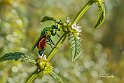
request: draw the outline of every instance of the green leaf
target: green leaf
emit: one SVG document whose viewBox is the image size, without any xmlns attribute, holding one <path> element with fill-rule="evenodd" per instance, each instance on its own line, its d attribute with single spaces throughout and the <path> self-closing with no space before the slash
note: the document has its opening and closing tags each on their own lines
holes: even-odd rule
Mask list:
<svg viewBox="0 0 124 83">
<path fill-rule="evenodd" d="M 55 21 L 55 19 L 51 17 L 47 16 L 43 17 L 44 18 L 40 21 L 42 22 L 49 21 Z"/>
<path fill-rule="evenodd" d="M 3 55 L 0 59 L 0 61 L 4 61 L 17 60 L 15 61 L 19 60 L 23 62 L 27 62 L 31 63 L 36 64 L 36 62 L 33 57 L 25 55 L 24 53 L 18 52 L 15 52 L 11 53 L 7 53 Z"/>
<path fill-rule="evenodd" d="M 59 76 L 54 72 L 52 71 L 50 74 L 54 79 L 61 83 L 64 83 L 60 76 Z"/>
<path fill-rule="evenodd" d="M 101 1 L 102 2 L 97 2 L 101 0 L 99 0 L 95 3 L 98 5 L 99 14 L 98 15 L 98 20 L 95 26 L 93 27 L 95 28 L 99 27 L 103 22 L 105 18 L 105 7 L 103 2 Z"/>
<path fill-rule="evenodd" d="M 71 33 L 70 32 L 68 36 L 69 38 L 69 42 L 71 46 L 72 50 L 72 61 L 75 61 L 81 54 L 82 56 L 82 51 L 81 38 L 77 36 L 73 36 L 75 35 Z"/>
</svg>

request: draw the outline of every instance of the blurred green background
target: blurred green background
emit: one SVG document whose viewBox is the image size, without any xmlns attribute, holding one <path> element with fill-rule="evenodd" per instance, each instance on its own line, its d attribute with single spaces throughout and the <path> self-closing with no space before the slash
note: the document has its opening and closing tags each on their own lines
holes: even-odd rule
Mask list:
<svg viewBox="0 0 124 83">
<path fill-rule="evenodd" d="M 94 4 L 85 14 L 79 23 L 82 27 L 82 31 L 81 35 L 82 39 L 82 43 L 85 55 L 80 56 L 75 62 L 71 62 L 71 52 L 68 41 L 67 39 L 62 46 L 57 52 L 55 56 L 53 58 L 51 62 L 54 68 L 54 70 L 64 81 L 64 83 L 124 83 L 124 1 L 122 0 L 103 0 L 105 1 L 106 11 L 106 18 L 104 22 L 96 32 L 93 32 L 93 27 L 97 20 L 98 10 L 96 5 Z M 40 20 L 41 20 L 43 16 L 50 16 L 58 19 L 65 20 L 67 16 L 68 17 L 70 17 L 72 21 L 76 15 L 81 8 L 85 5 L 88 0 L 0 0 L 0 56 L 1 56 L 6 53 L 20 51 L 26 53 L 35 57 L 37 56 L 37 52 L 36 48 L 32 53 L 31 49 L 36 40 L 39 35 L 41 30 L 46 26 L 49 26 L 49 23 L 40 24 Z M 24 82 L 29 75 L 34 71 L 36 67 L 34 65 L 18 62 L 12 61 L 10 62 L 4 62 L 0 63 L 0 83 L 24 83 Z M 50 76 L 45 74 L 41 80 L 40 76 L 33 82 L 35 83 L 53 83 L 57 82 Z M 48 54 L 51 49 L 48 45 L 45 53 Z M 59 38 L 57 37 L 52 39 L 55 43 Z"/>
</svg>

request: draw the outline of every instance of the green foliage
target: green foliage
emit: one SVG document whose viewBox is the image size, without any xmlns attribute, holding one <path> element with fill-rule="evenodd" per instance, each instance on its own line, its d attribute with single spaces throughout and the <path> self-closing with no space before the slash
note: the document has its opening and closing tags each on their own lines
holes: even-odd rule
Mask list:
<svg viewBox="0 0 124 83">
<path fill-rule="evenodd" d="M 73 33 L 69 33 L 68 38 L 69 38 L 69 42 L 71 46 L 72 52 L 72 61 L 75 61 L 81 54 L 82 56 L 82 51 L 81 38 L 73 35 Z"/>
<path fill-rule="evenodd" d="M 39 55 L 36 60 L 33 57 L 25 55 L 24 53 L 18 52 L 4 54 L 0 59 L 0 61 L 20 60 L 20 61 L 28 63 L 32 63 L 36 65 L 37 67 L 37 69 L 31 75 L 27 80 L 26 83 L 30 83 L 37 77 L 40 72 L 43 73 L 42 77 L 45 74 L 49 74 L 56 80 L 61 83 L 64 83 L 62 79 L 55 73 L 53 72 L 53 68 L 51 64 L 50 65 L 50 61 L 53 57 L 57 51 L 63 43 L 68 35 L 69 42 L 72 50 L 72 61 L 74 61 L 81 55 L 83 55 L 83 51 L 81 43 L 81 38 L 79 36 L 80 31 L 81 33 L 80 26 L 77 25 L 78 22 L 84 14 L 91 6 L 94 2 L 95 3 L 98 5 L 99 11 L 98 21 L 96 25 L 95 24 L 95 28 L 99 26 L 103 23 L 105 16 L 105 10 L 103 2 L 100 2 L 103 0 L 90 0 L 79 12 L 73 21 L 71 22 L 67 20 L 64 22 L 63 23 L 60 19 L 59 21 L 53 18 L 53 17 L 46 16 L 40 21 L 43 22 L 50 21 L 54 21 L 54 23 L 51 27 L 47 26 L 48 27 L 44 28 L 38 40 L 34 46 L 33 49 L 37 46 L 38 50 L 39 51 L 43 50 L 46 48 L 46 44 L 50 43 L 51 45 L 55 45 L 54 46 L 47 57 L 43 54 L 45 53 L 40 54 L 40 58 Z M 60 27 L 62 30 L 62 32 L 63 34 L 57 42 L 56 45 L 54 43 L 51 36 L 53 36 L 58 35 L 59 37 L 58 33 L 56 32 L 60 31 Z M 45 42 L 41 39 L 44 39 L 49 42 Z M 21 24 L 20 20 L 19 23 L 17 20 L 17 23 Z"/>
<path fill-rule="evenodd" d="M 47 16 L 43 17 L 44 18 L 40 21 L 42 22 L 49 21 L 54 21 L 54 18 L 52 17 Z"/>
<path fill-rule="evenodd" d="M 19 52 L 15 52 L 13 53 L 7 53 L 3 55 L 0 59 L 0 61 L 4 61 L 17 60 L 15 61 L 19 60 L 23 62 L 31 63 L 36 64 L 36 61 L 34 60 L 35 59 L 30 56 L 25 55 L 24 53 Z"/>
<path fill-rule="evenodd" d="M 54 72 L 52 71 L 50 74 L 54 79 L 61 83 L 64 83 L 60 76 L 59 76 Z"/>
<path fill-rule="evenodd" d="M 104 3 L 103 2 L 100 2 L 98 3 L 98 2 L 95 3 L 98 5 L 99 14 L 98 14 L 98 20 L 95 26 L 93 27 L 96 28 L 99 27 L 103 22 L 105 18 L 105 7 L 104 7 Z M 100 1 L 100 0 L 99 0 Z M 102 1 L 102 0 L 101 1 Z"/>
<path fill-rule="evenodd" d="M 89 0 L 85 6 L 81 9 L 73 21 L 72 24 L 77 23 L 78 23 L 78 22 L 84 14 L 91 6 L 94 2 L 93 0 Z"/>
<path fill-rule="evenodd" d="M 79 13 L 76 17 L 75 20 L 71 23 L 74 24 L 72 23 L 77 23 L 84 14 L 91 6 L 93 3 L 96 3 L 98 7 L 98 11 L 99 9 L 98 13 L 99 11 L 97 23 L 95 24 L 94 28 L 96 28 L 100 26 L 103 22 L 105 18 L 105 9 L 104 5 L 103 0 L 89 0 L 87 4 L 81 9 Z"/>
</svg>

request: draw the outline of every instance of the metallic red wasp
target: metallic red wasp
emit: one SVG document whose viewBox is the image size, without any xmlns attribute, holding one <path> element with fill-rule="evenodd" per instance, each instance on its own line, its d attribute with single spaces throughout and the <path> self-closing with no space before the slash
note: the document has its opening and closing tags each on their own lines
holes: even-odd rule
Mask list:
<svg viewBox="0 0 124 83">
<path fill-rule="evenodd" d="M 56 25 L 52 25 L 51 27 L 47 27 L 42 30 L 44 31 L 42 31 L 40 36 L 37 41 L 34 45 L 32 49 L 32 50 L 36 49 L 34 48 L 37 47 L 39 51 L 39 55 L 42 56 L 42 54 L 43 54 L 46 47 L 46 44 L 48 44 L 52 47 L 53 44 L 54 46 L 53 40 L 52 42 L 51 36 L 58 35 L 57 32 L 58 30 L 59 32 L 58 26 Z"/>
</svg>

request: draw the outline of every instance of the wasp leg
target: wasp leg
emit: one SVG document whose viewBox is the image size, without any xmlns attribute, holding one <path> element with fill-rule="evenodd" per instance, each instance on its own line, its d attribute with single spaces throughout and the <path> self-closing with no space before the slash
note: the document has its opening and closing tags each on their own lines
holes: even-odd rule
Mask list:
<svg viewBox="0 0 124 83">
<path fill-rule="evenodd" d="M 48 38 L 48 43 L 49 41 L 52 45 L 56 46 L 55 45 L 51 38 L 49 36 Z"/>
<path fill-rule="evenodd" d="M 57 24 L 62 25 L 63 25 L 63 23 L 60 19 L 57 23 L 56 21 Z"/>
<path fill-rule="evenodd" d="M 47 41 L 48 46 L 49 44 L 52 49 L 54 46 L 52 46 L 52 44 L 48 42 Z"/>
<path fill-rule="evenodd" d="M 59 36 L 61 35 L 57 34 L 58 37 L 61 37 Z"/>
</svg>

